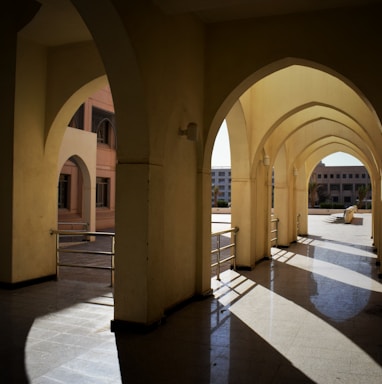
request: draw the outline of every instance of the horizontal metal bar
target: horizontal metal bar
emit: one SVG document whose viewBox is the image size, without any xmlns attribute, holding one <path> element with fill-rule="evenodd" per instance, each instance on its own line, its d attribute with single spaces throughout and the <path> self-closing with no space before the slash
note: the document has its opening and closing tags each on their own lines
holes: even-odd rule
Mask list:
<svg viewBox="0 0 382 384">
<path fill-rule="evenodd" d="M 114 253 L 113 252 L 101 251 L 80 250 L 76 249 L 60 248 L 58 248 L 57 251 L 64 253 L 74 253 L 85 254 L 89 254 L 108 255 L 114 255 Z"/>
<path fill-rule="evenodd" d="M 77 225 L 88 226 L 88 223 L 84 222 L 58 222 L 58 225 Z"/>
<path fill-rule="evenodd" d="M 219 252 L 219 250 L 221 251 L 229 249 L 235 247 L 236 244 L 235 243 L 231 243 L 231 244 L 215 249 L 211 251 L 211 255 L 215 253 Z"/>
<path fill-rule="evenodd" d="M 218 265 L 219 264 L 221 264 L 229 261 L 235 258 L 237 256 L 233 255 L 231 256 L 230 256 L 224 259 L 219 261 L 220 262 L 216 262 L 212 264 L 211 263 L 211 267 L 214 267 Z"/>
<path fill-rule="evenodd" d="M 57 265 L 61 267 L 71 267 L 78 268 L 95 269 L 112 270 L 114 270 L 115 269 L 111 267 L 93 266 L 89 266 L 81 264 L 81 265 L 72 264 L 58 263 Z"/>
<path fill-rule="evenodd" d="M 51 229 L 50 232 L 51 235 L 55 234 L 62 235 L 67 235 L 76 236 L 74 235 L 83 236 L 105 236 L 114 237 L 115 235 L 115 233 L 111 232 L 94 232 L 86 231 L 58 230 Z"/>
<path fill-rule="evenodd" d="M 215 232 L 212 233 L 211 236 L 217 236 L 223 234 L 232 232 L 233 233 L 237 233 L 239 231 L 238 227 L 233 227 L 231 228 L 226 230 Z"/>
</svg>

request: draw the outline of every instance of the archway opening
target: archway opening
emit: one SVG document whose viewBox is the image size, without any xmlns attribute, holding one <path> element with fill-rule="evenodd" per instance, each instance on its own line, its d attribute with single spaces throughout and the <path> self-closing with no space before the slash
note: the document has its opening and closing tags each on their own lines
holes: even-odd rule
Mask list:
<svg viewBox="0 0 382 384">
<path fill-rule="evenodd" d="M 58 229 L 88 230 L 88 223 L 86 219 L 83 215 L 83 202 L 84 194 L 83 177 L 81 169 L 78 164 L 76 156 L 72 156 L 71 158 L 67 159 L 60 172 L 58 183 Z"/>
<path fill-rule="evenodd" d="M 211 277 L 219 276 L 219 273 L 232 267 L 232 260 L 225 262 L 220 265 L 216 265 L 218 261 L 228 258 L 234 253 L 233 249 L 227 248 L 229 244 L 233 242 L 234 234 L 231 232 L 221 233 L 231 228 L 231 164 L 230 141 L 226 120 L 224 120 L 216 136 L 212 153 L 211 162 L 211 230 L 212 234 L 211 239 L 211 273 Z"/>
<path fill-rule="evenodd" d="M 58 194 L 58 229 L 62 231 L 92 232 L 88 235 L 74 234 L 60 234 L 59 238 L 58 269 L 60 278 L 113 285 L 114 245 L 115 200 L 116 146 L 116 131 L 113 102 L 110 87 L 105 84 L 83 101 L 68 123 L 61 143 L 58 162 L 59 171 Z M 111 233 L 108 237 L 97 233 Z M 62 245 L 71 249 L 63 249 Z"/>
<path fill-rule="evenodd" d="M 76 163 L 72 161 L 65 163 L 64 168 L 60 173 L 59 206 L 59 223 L 78 221 L 87 224 L 87 230 L 114 230 L 115 212 L 116 144 L 116 128 L 113 102 L 110 87 L 107 85 L 95 92 L 84 101 L 70 120 L 63 139 L 60 150 L 60 157 L 69 155 L 73 159 L 75 155 L 79 155 L 91 174 L 87 194 L 83 194 L 82 188 L 76 181 L 77 170 Z M 89 209 L 96 213 L 84 216 L 82 206 L 89 204 L 96 205 Z M 70 188 L 68 192 L 65 196 L 65 188 Z M 60 201 L 66 196 L 67 201 Z M 82 180 L 79 175 L 79 182 Z"/>
<path fill-rule="evenodd" d="M 358 209 L 371 209 L 371 196 L 372 192 L 370 176 L 364 164 L 354 156 L 341 152 L 336 152 L 325 157 L 317 164 L 310 177 L 308 192 L 309 196 L 308 200 L 312 215 L 316 209 L 345 209 L 351 206 L 357 206 Z"/>
</svg>

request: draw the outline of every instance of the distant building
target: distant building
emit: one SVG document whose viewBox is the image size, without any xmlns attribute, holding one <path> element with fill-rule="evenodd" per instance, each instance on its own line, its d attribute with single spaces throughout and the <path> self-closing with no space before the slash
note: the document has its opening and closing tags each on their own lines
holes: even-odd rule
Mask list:
<svg viewBox="0 0 382 384">
<path fill-rule="evenodd" d="M 320 187 L 320 192 L 318 195 L 325 197 L 327 202 L 342 204 L 346 207 L 347 206 L 355 204 L 359 198 L 358 193 L 359 188 L 362 186 L 368 187 L 368 191 L 365 200 L 371 200 L 371 183 L 369 175 L 365 167 L 363 166 L 326 166 L 324 163 L 320 162 L 314 170 L 309 181 L 317 183 Z M 317 205 L 319 202 L 317 198 Z"/>
<path fill-rule="evenodd" d="M 68 129 L 82 130 L 83 136 L 82 151 L 81 155 L 75 154 L 67 158 L 59 174 L 58 187 L 58 217 L 59 227 L 63 229 L 71 229 L 65 223 L 88 222 L 89 218 L 85 208 L 86 200 L 90 199 L 89 192 L 85 186 L 83 173 L 85 169 L 95 176 L 95 199 L 91 200 L 95 207 L 95 229 L 99 230 L 114 227 L 115 217 L 115 184 L 116 162 L 116 131 L 114 113 L 114 106 L 109 86 L 101 89 L 89 98 L 81 105 L 68 124 Z M 62 146 L 73 147 L 73 138 L 68 141 L 64 141 Z M 94 140 L 95 146 L 89 146 L 90 140 Z M 90 163 L 89 158 L 95 159 Z"/>
<path fill-rule="evenodd" d="M 361 186 L 367 187 L 368 191 L 365 200 L 370 202 L 371 198 L 371 183 L 369 174 L 364 166 L 327 166 L 321 161 L 314 170 L 311 176 L 310 182 L 316 182 L 319 186 L 320 191 L 317 196 L 316 204 L 327 202 L 335 204 L 343 204 L 345 207 L 351 205 L 356 204 L 359 198 L 358 191 Z M 215 188 L 218 187 L 218 200 L 226 201 L 229 205 L 231 202 L 231 167 L 212 167 L 211 174 L 211 205 L 214 206 L 215 198 Z"/>
<path fill-rule="evenodd" d="M 218 200 L 222 200 L 230 204 L 231 200 L 231 167 L 212 167 L 211 174 L 212 189 L 211 190 L 211 205 L 214 206 L 215 194 L 215 188 L 218 187 Z"/>
</svg>

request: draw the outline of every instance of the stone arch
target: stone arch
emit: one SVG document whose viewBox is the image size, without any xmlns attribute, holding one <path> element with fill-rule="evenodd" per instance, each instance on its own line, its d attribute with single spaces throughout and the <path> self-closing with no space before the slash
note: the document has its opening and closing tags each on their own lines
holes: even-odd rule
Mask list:
<svg viewBox="0 0 382 384">
<path fill-rule="evenodd" d="M 115 113 L 118 129 L 118 141 L 117 154 L 120 164 L 132 161 L 146 161 L 149 157 L 149 137 L 146 108 L 143 93 L 144 88 L 141 82 L 141 74 L 134 50 L 123 21 L 112 3 L 106 0 L 102 0 L 95 2 L 91 0 L 73 0 L 74 4 L 87 26 L 93 37 L 104 66 L 113 95 Z M 107 34 L 104 33 L 107 28 Z"/>
<path fill-rule="evenodd" d="M 211 142 L 223 118 L 229 115 L 230 108 L 234 110 L 233 105 L 240 104 L 242 111 L 242 118 L 241 137 L 246 139 L 241 147 L 231 146 L 231 159 L 233 168 L 238 147 L 251 154 L 248 166 L 252 170 L 247 177 L 248 189 L 251 203 L 246 204 L 245 212 L 251 212 L 251 216 L 256 218 L 263 217 L 265 221 L 270 214 L 271 209 L 269 196 L 271 188 L 267 188 L 272 177 L 272 166 L 265 173 L 260 164 L 264 165 L 265 152 L 270 158 L 269 164 L 274 165 L 274 157 L 286 141 L 293 142 L 291 138 L 295 133 L 306 125 L 316 124 L 315 121 L 343 121 L 344 133 L 352 131 L 359 137 L 359 147 L 365 144 L 369 151 L 368 157 L 373 163 L 378 163 L 378 145 L 371 139 L 379 136 L 381 126 L 375 111 L 367 99 L 354 84 L 336 71 L 317 63 L 297 58 L 286 58 L 267 65 L 250 75 L 244 80 L 226 97 L 214 116 L 206 142 L 205 153 L 209 153 L 212 147 Z M 299 97 L 294 97 L 289 108 L 282 101 L 274 103 L 275 109 L 262 120 L 257 120 L 259 131 L 251 135 L 251 120 L 255 119 L 249 113 L 253 96 L 261 97 L 257 90 L 259 86 L 272 91 L 277 94 L 277 83 L 282 73 L 289 74 L 289 70 L 300 71 L 300 67 L 305 76 L 311 74 L 318 77 L 312 83 L 318 87 L 313 87 Z M 246 254 L 252 254 L 256 248 L 256 256 L 244 261 L 247 265 L 260 258 L 267 255 L 267 246 L 262 249 L 248 244 Z M 258 227 L 251 219 L 247 219 L 246 232 L 254 237 Z M 322 82 L 339 92 L 325 92 L 320 94 L 320 86 Z M 253 206 L 253 202 L 260 198 L 267 207 L 267 213 L 263 212 L 264 204 Z M 295 235 L 291 233 L 287 237 L 286 242 Z M 293 211 L 297 208 L 292 205 L 288 204 Z M 290 193 L 293 202 L 293 187 Z M 294 227 L 294 223 L 289 223 L 288 227 Z M 288 168 L 294 167 L 291 161 Z M 265 91 L 265 98 L 270 96 Z M 257 244 L 266 243 L 260 240 Z M 337 136 L 341 136 L 341 132 L 337 132 Z M 234 207 L 232 218 L 234 220 Z M 240 199 L 241 203 L 246 200 Z M 363 139 L 364 143 L 360 144 Z"/>
</svg>

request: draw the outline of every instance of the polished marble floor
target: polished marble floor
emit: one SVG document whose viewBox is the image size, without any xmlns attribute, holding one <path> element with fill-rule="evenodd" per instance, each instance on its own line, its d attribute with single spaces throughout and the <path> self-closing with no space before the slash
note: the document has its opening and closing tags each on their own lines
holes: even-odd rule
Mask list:
<svg viewBox="0 0 382 384">
<path fill-rule="evenodd" d="M 110 333 L 110 321 L 114 315 L 112 293 L 107 284 L 91 283 L 65 279 L 11 291 L 0 290 L 1 331 L 0 338 L 0 383 L 32 383 L 36 384 L 79 383 L 198 383 L 236 384 L 259 383 L 382 383 L 382 285 L 378 275 L 371 237 L 371 215 L 358 213 L 352 224 L 344 224 L 327 216 L 309 216 L 309 235 L 286 249 L 272 249 L 273 257 L 258 264 L 253 271 L 224 271 L 220 281 L 213 279 L 214 297 L 194 302 L 170 315 L 160 327 L 148 334 Z"/>
</svg>

